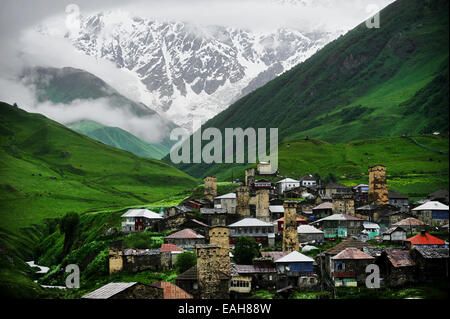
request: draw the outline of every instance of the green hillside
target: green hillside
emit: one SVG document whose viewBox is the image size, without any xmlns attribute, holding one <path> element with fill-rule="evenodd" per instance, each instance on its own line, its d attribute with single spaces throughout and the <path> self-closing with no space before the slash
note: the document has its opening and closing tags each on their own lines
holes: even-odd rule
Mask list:
<svg viewBox="0 0 450 319">
<path fill-rule="evenodd" d="M 38 114 L 31 114 L 4 103 L 0 103 L 0 199 L 1 226 L 6 229 L 15 231 L 49 217 L 58 217 L 70 211 L 80 212 L 103 208 L 112 208 L 150 203 L 191 188 L 197 184 L 195 179 L 161 161 L 141 158 L 128 152 L 116 149 L 88 138 Z"/>
<path fill-rule="evenodd" d="M 132 153 L 141 157 L 148 158 L 161 159 L 170 152 L 170 148 L 166 145 L 159 143 L 150 144 L 140 139 L 128 132 L 120 128 L 114 127 L 108 127 L 94 121 L 86 120 L 68 124 L 66 126 L 73 130 L 85 135 L 91 138 L 113 147 L 131 152 Z"/>
<path fill-rule="evenodd" d="M 331 142 L 345 142 L 360 139 L 439 132 L 448 133 L 449 98 L 448 83 L 449 32 L 448 25 L 448 2 L 440 0 L 425 1 L 419 0 L 397 0 L 381 12 L 381 28 L 369 30 L 364 23 L 328 45 L 306 61 L 233 104 L 229 108 L 206 123 L 205 127 L 238 127 L 245 128 L 274 127 L 279 128 L 280 138 L 309 136 Z"/>
<path fill-rule="evenodd" d="M 438 189 L 448 189 L 449 179 L 448 155 L 449 139 L 430 135 L 425 135 L 412 138 L 401 137 L 385 138 L 334 144 L 314 139 L 294 139 L 279 144 L 279 169 L 280 175 L 298 178 L 306 174 L 319 174 L 323 179 L 333 174 L 339 182 L 350 185 L 361 183 L 368 183 L 368 167 L 378 164 L 387 165 L 388 186 L 392 189 L 406 194 L 414 198 L 421 198 Z M 189 174 L 198 176 L 215 175 L 221 180 L 230 180 L 231 177 L 244 179 L 244 169 L 253 165 L 224 164 L 209 166 L 203 166 L 192 166 L 186 170 Z M 277 181 L 281 177 L 268 179 Z M 417 145 L 414 141 L 422 145 Z"/>
</svg>

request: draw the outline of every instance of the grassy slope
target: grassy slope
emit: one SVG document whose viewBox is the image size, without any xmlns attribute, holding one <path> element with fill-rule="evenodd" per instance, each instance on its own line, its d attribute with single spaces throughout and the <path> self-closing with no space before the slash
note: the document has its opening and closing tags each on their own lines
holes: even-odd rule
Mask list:
<svg viewBox="0 0 450 319">
<path fill-rule="evenodd" d="M 310 136 L 333 142 L 343 142 L 360 139 L 437 131 L 448 132 L 448 120 L 448 2 L 435 0 L 428 2 L 399 0 L 381 11 L 381 29 L 369 29 L 363 24 L 328 45 L 308 60 L 240 100 L 208 122 L 205 127 L 216 127 L 222 129 L 226 127 L 278 127 L 281 138 Z M 429 94 L 420 94 L 423 89 Z"/>
<path fill-rule="evenodd" d="M 0 107 L 0 199 L 0 209 L 3 227 L 9 230 L 17 230 L 22 227 L 38 222 L 47 217 L 58 217 L 69 211 L 81 212 L 101 208 L 111 208 L 143 204 L 162 199 L 197 185 L 196 181 L 186 174 L 160 161 L 140 158 L 130 153 L 110 147 L 79 134 L 39 114 L 31 114 L 1 102 Z"/>
<path fill-rule="evenodd" d="M 160 159 L 169 153 L 170 149 L 168 146 L 156 143 L 152 144 L 147 143 L 128 132 L 122 129 L 115 127 L 108 127 L 96 122 L 88 120 L 77 122 L 66 125 L 69 128 L 107 145 L 120 149 L 128 151 L 140 157 L 149 158 Z"/>
</svg>

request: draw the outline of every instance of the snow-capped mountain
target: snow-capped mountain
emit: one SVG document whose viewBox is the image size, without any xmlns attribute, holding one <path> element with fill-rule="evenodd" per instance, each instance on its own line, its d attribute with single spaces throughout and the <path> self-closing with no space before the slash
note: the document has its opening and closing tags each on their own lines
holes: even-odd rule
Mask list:
<svg viewBox="0 0 450 319">
<path fill-rule="evenodd" d="M 198 26 L 190 23 L 176 22 L 162 22 L 135 17 L 123 11 L 111 11 L 81 18 L 81 27 L 78 33 L 67 35 L 76 48 L 89 55 L 113 61 L 118 67 L 128 69 L 137 74 L 148 90 L 143 102 L 160 112 L 164 112 L 167 117 L 179 125 L 190 129 L 192 119 L 200 119 L 204 121 L 216 115 L 240 97 L 258 88 L 309 57 L 326 44 L 338 36 L 343 32 L 316 32 L 304 33 L 298 30 L 281 28 L 271 33 L 264 33 L 223 26 Z"/>
</svg>

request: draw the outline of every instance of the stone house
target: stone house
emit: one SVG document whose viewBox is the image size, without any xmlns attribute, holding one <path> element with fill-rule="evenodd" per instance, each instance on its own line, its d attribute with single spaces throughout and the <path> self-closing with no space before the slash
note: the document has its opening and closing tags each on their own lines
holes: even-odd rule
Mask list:
<svg viewBox="0 0 450 319">
<path fill-rule="evenodd" d="M 319 195 L 322 196 L 326 196 L 323 198 L 330 199 L 331 201 L 333 193 L 334 194 L 352 194 L 352 189 L 342 184 L 335 182 L 330 182 L 325 186 L 320 188 L 319 191 Z"/>
<path fill-rule="evenodd" d="M 390 190 L 389 189 L 388 194 L 389 204 L 393 206 L 398 207 L 400 211 L 404 212 L 408 212 L 409 210 L 409 199 L 406 195 Z"/>
<path fill-rule="evenodd" d="M 423 230 L 425 226 L 423 222 L 422 221 L 415 218 L 406 218 L 394 224 L 394 226 L 399 226 L 406 230 L 408 232 L 419 232 Z"/>
<path fill-rule="evenodd" d="M 160 253 L 161 267 L 162 270 L 168 270 L 173 268 L 176 261 L 178 255 L 183 252 L 183 249 L 175 245 L 171 244 L 163 244 L 160 249 Z"/>
<path fill-rule="evenodd" d="M 300 187 L 300 181 L 289 178 L 286 178 L 276 183 L 278 192 L 281 195 L 283 195 L 285 191 L 288 191 L 292 189 Z"/>
<path fill-rule="evenodd" d="M 325 239 L 332 238 L 343 238 L 358 235 L 363 222 L 363 220 L 356 217 L 344 214 L 335 214 L 318 220 L 313 223 L 315 225 L 319 225 L 324 232 Z"/>
<path fill-rule="evenodd" d="M 316 220 L 327 217 L 333 215 L 332 208 L 333 208 L 333 204 L 330 202 L 324 202 L 312 208 L 312 214 L 314 218 L 314 220 Z"/>
<path fill-rule="evenodd" d="M 413 209 L 412 210 L 413 214 L 427 225 L 434 226 L 438 227 L 449 223 L 449 206 L 443 204 L 437 201 L 429 201 Z"/>
<path fill-rule="evenodd" d="M 355 287 L 359 284 L 365 284 L 366 274 L 365 270 L 367 266 L 375 261 L 375 258 L 356 248 L 352 247 L 353 248 L 347 248 L 331 258 L 331 276 L 333 279 L 335 287 Z"/>
<path fill-rule="evenodd" d="M 285 281 L 284 286 L 292 285 L 303 288 L 311 288 L 316 286 L 318 282 L 317 276 L 314 272 L 314 259 L 302 254 L 297 251 L 294 251 L 276 260 L 275 263 L 279 279 L 281 282 Z"/>
<path fill-rule="evenodd" d="M 181 205 L 177 206 L 173 206 L 169 208 L 165 211 L 165 217 L 169 217 L 174 216 L 178 214 L 185 213 L 194 213 L 193 208 L 185 205 Z"/>
<path fill-rule="evenodd" d="M 184 229 L 179 231 L 165 237 L 164 239 L 164 243 L 169 244 L 173 244 L 179 247 L 186 249 L 192 249 L 198 244 L 205 244 L 205 237 L 197 233 L 191 229 Z"/>
<path fill-rule="evenodd" d="M 299 241 L 300 243 L 313 242 L 321 243 L 325 240 L 324 233 L 324 232 L 310 225 L 299 225 L 297 229 Z"/>
<path fill-rule="evenodd" d="M 126 221 L 122 223 L 122 232 L 128 233 L 135 232 L 139 232 L 144 230 L 155 225 L 159 221 L 163 219 L 160 215 L 147 209 L 131 209 L 124 213 L 121 217 L 126 219 Z"/>
<path fill-rule="evenodd" d="M 229 216 L 226 208 L 201 208 L 201 210 L 200 211 L 203 217 L 206 221 L 209 226 L 223 226 L 227 224 L 228 220 L 228 216 Z"/>
<path fill-rule="evenodd" d="M 395 226 L 395 227 L 389 229 L 382 233 L 382 234 L 383 241 L 395 242 L 399 243 L 404 241 L 407 237 L 407 233 L 403 228 L 399 226 Z"/>
<path fill-rule="evenodd" d="M 415 246 L 411 251 L 411 254 L 416 264 L 418 277 L 418 280 L 423 281 L 448 281 L 449 273 L 449 248 L 440 248 Z"/>
<path fill-rule="evenodd" d="M 246 278 L 246 280 L 250 286 L 245 289 L 238 289 L 241 290 L 248 290 L 248 288 L 259 289 L 276 289 L 278 280 L 276 268 L 269 261 L 256 259 L 252 265 L 234 265 L 233 270 L 234 274 L 238 276 L 235 280 L 241 280 L 242 278 Z M 250 281 L 247 280 L 250 279 Z"/>
<path fill-rule="evenodd" d="M 376 259 L 376 263 L 380 268 L 380 275 L 383 279 L 386 286 L 390 286 L 394 287 L 398 286 L 402 286 L 406 284 L 416 282 L 416 270 L 415 263 L 413 259 L 409 250 L 393 249 L 387 249 L 381 253 L 381 256 Z"/>
<path fill-rule="evenodd" d="M 312 188 L 317 186 L 317 181 L 313 175 L 309 174 L 307 174 L 300 178 L 300 186 L 308 188 Z"/>
<path fill-rule="evenodd" d="M 237 238 L 242 236 L 251 237 L 264 246 L 273 246 L 275 243 L 275 236 L 273 230 L 273 225 L 255 218 L 246 218 L 239 221 L 228 226 L 230 230 L 230 245 L 235 245 Z"/>
<path fill-rule="evenodd" d="M 228 214 L 235 214 L 236 212 L 236 193 L 231 193 L 220 196 L 214 198 L 214 208 L 217 209 L 225 209 Z"/>
<path fill-rule="evenodd" d="M 178 229 L 183 229 L 188 228 L 193 230 L 203 235 L 205 235 L 207 232 L 208 225 L 203 222 L 201 216 L 199 219 L 198 213 L 190 212 L 182 212 L 175 215 L 167 217 L 159 221 L 159 228 L 158 226 L 159 231 L 164 231 Z"/>
<path fill-rule="evenodd" d="M 162 288 L 147 285 L 135 282 L 119 282 L 117 283 L 109 283 L 99 288 L 94 291 L 83 296 L 80 298 L 87 299 L 164 299 L 164 292 Z"/>
</svg>

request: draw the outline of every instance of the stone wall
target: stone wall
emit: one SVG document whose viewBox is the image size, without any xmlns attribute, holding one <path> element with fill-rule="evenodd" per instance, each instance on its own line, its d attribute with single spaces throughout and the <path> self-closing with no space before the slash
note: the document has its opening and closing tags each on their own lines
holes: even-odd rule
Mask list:
<svg viewBox="0 0 450 319">
<path fill-rule="evenodd" d="M 265 189 L 261 189 L 256 191 L 256 194 L 254 202 L 256 209 L 256 214 L 255 216 L 256 218 L 265 222 L 269 222 L 271 221 L 269 209 L 269 190 Z"/>
<path fill-rule="evenodd" d="M 249 204 L 250 198 L 250 190 L 248 186 L 241 186 L 236 189 L 237 198 L 236 213 L 236 214 L 243 218 L 251 216 L 250 215 L 250 208 Z"/>
<path fill-rule="evenodd" d="M 214 197 L 218 196 L 217 195 L 217 178 L 215 177 L 207 177 L 205 178 L 204 179 L 204 198 L 208 201 L 212 203 L 214 202 Z"/>
<path fill-rule="evenodd" d="M 245 182 L 244 180 L 245 185 L 250 187 L 255 181 L 255 168 L 249 168 L 245 170 Z"/>
<path fill-rule="evenodd" d="M 388 193 L 386 178 L 386 167 L 381 165 L 377 165 L 369 168 L 369 201 L 381 205 L 385 205 L 389 204 Z"/>
<path fill-rule="evenodd" d="M 336 193 L 332 195 L 332 213 L 335 214 L 345 214 L 353 216 L 355 216 L 355 210 L 353 194 L 340 194 Z"/>
<path fill-rule="evenodd" d="M 219 269 L 221 269 L 226 275 L 231 275 L 231 270 L 230 259 L 229 254 L 230 232 L 229 228 L 221 226 L 215 226 L 217 227 L 212 227 L 209 231 L 210 244 L 219 247 L 217 250 L 217 257 L 219 265 Z"/>
<path fill-rule="evenodd" d="M 197 270 L 198 286 L 201 299 L 229 299 L 229 280 L 224 280 L 223 278 L 224 274 L 222 273 L 223 269 L 221 269 L 221 262 L 222 253 L 220 247 L 213 245 L 201 245 L 196 247 L 197 263 Z"/>
<path fill-rule="evenodd" d="M 283 241 L 283 245 L 282 243 L 283 252 L 290 252 L 299 250 L 299 245 L 297 227 L 297 220 L 296 222 L 297 214 L 297 202 L 293 201 L 288 201 L 283 203 L 284 211 L 284 218 Z"/>
</svg>

